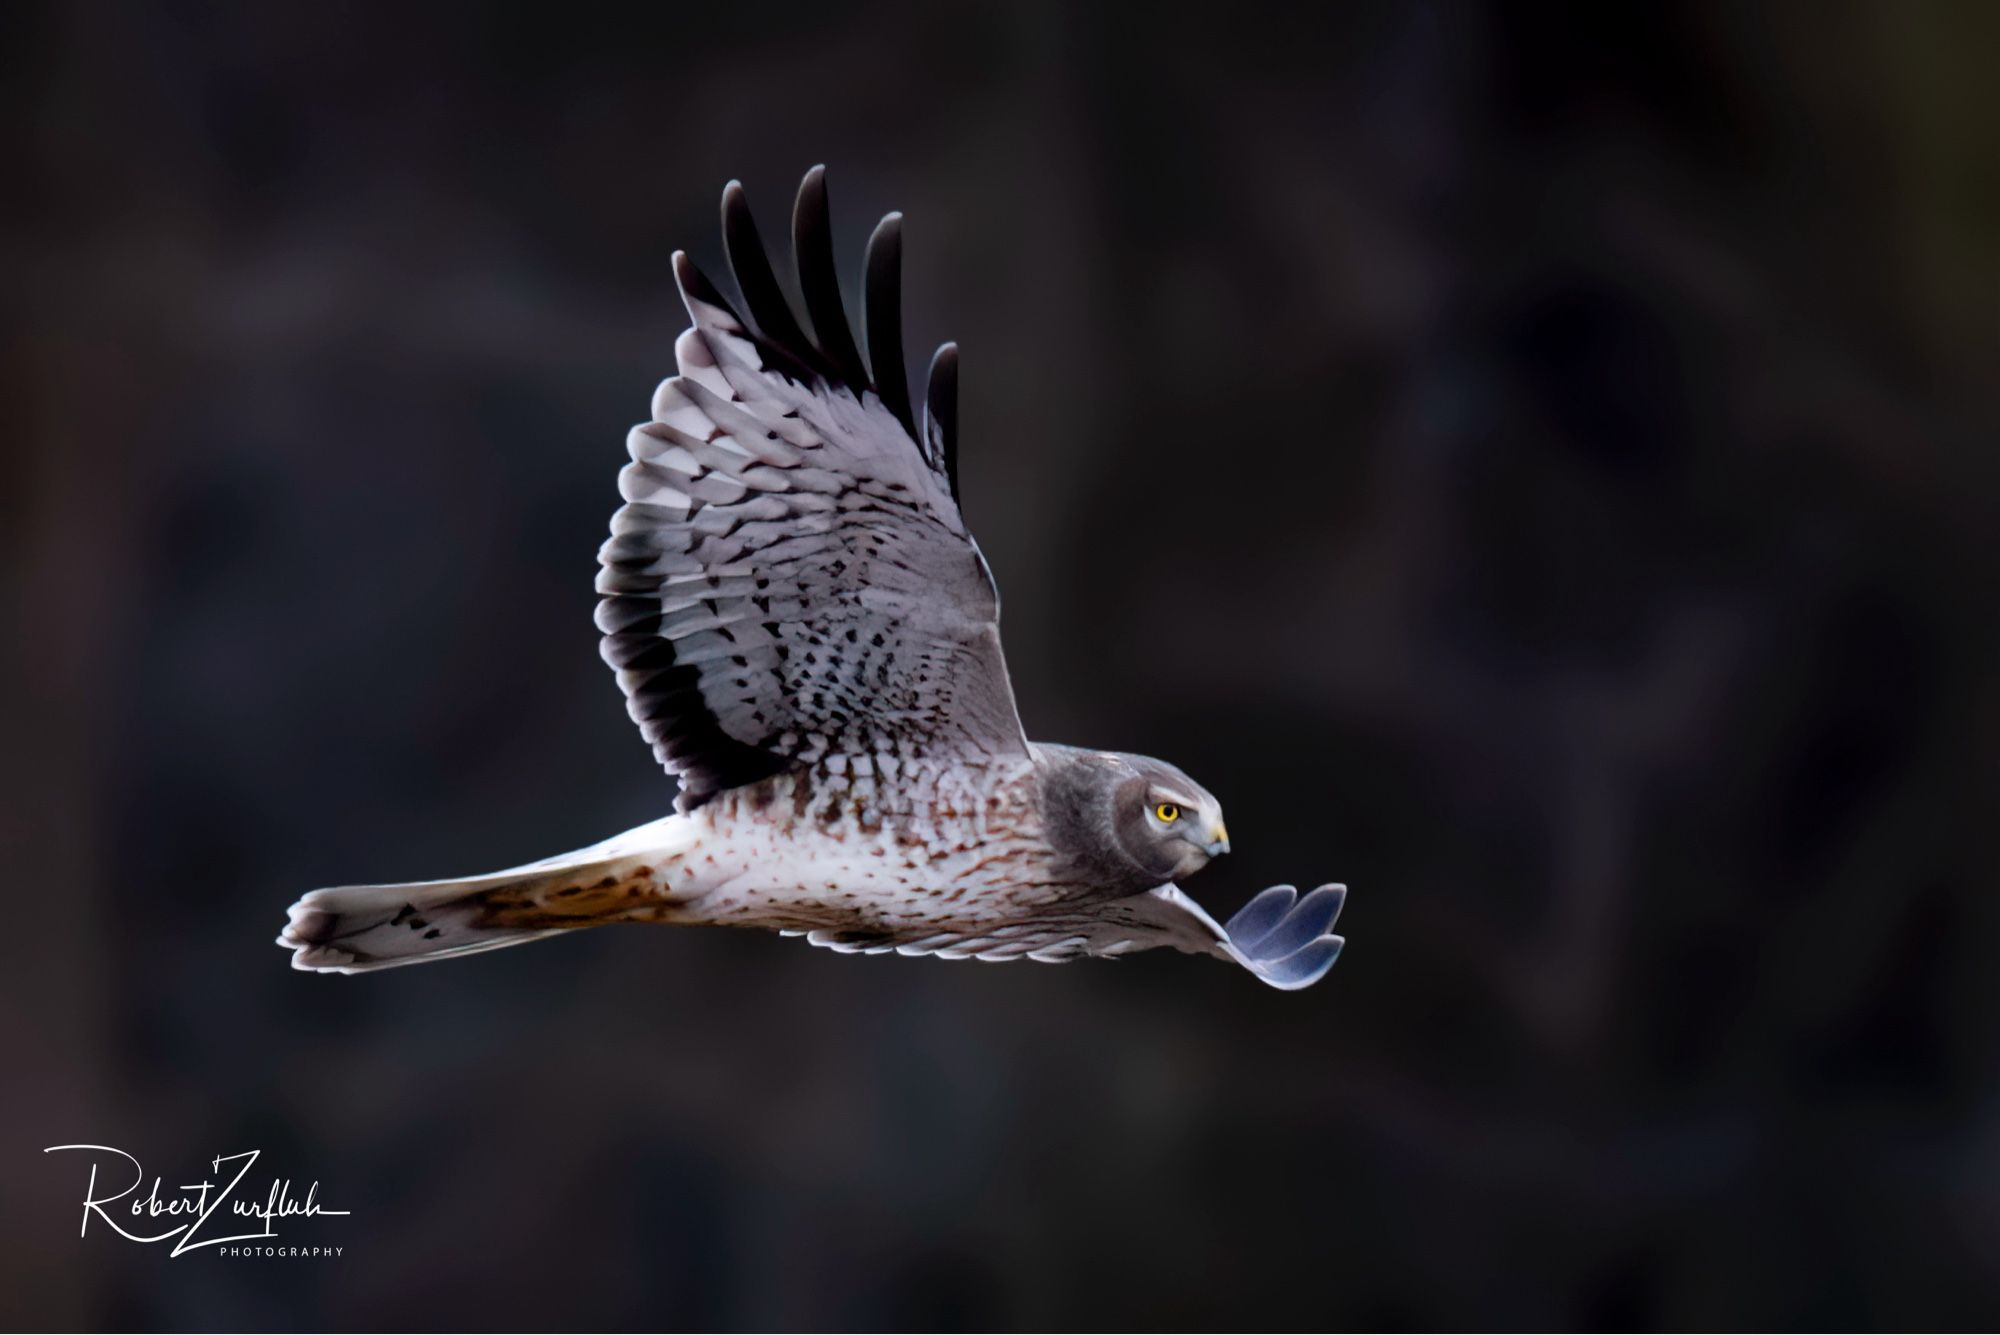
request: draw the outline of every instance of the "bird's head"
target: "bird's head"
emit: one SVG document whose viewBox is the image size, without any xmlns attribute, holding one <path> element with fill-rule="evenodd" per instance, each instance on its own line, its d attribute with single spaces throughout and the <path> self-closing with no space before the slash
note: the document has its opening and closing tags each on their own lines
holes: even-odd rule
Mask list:
<svg viewBox="0 0 2000 1335">
<path fill-rule="evenodd" d="M 1190 876 L 1230 848 L 1220 801 L 1180 770 L 1162 761 L 1138 755 L 1062 749 L 1048 777 L 1049 813 L 1056 842 L 1086 856 L 1106 874 L 1133 884 L 1155 885 Z"/>
<path fill-rule="evenodd" d="M 1151 870 L 1160 869 L 1164 879 L 1184 878 L 1203 868 L 1212 859 L 1230 850 L 1220 801 L 1176 767 L 1147 757 L 1123 756 L 1133 773 L 1118 786 L 1114 800 L 1115 824 L 1119 840 L 1127 854 Z"/>
</svg>

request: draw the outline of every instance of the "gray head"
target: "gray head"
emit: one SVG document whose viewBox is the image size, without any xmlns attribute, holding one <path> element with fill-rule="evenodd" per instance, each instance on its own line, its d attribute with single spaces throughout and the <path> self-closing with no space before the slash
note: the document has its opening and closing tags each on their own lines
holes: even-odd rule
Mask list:
<svg viewBox="0 0 2000 1335">
<path fill-rule="evenodd" d="M 1148 757 L 1039 744 L 1036 749 L 1042 784 L 1043 814 L 1050 844 L 1077 861 L 1080 877 L 1105 888 L 1145 889 L 1193 874 L 1230 847 L 1219 801 L 1175 766 Z"/>
</svg>

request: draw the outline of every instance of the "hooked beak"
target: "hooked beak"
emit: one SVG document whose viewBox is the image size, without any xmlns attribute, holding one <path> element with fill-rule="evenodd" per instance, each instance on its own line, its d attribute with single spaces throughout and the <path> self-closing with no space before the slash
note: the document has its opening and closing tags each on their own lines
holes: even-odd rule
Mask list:
<svg viewBox="0 0 2000 1335">
<path fill-rule="evenodd" d="M 1212 857 L 1228 853 L 1231 849 L 1226 829 L 1222 822 L 1217 822 L 1210 831 L 1211 841 L 1204 846 L 1207 854 Z"/>
</svg>

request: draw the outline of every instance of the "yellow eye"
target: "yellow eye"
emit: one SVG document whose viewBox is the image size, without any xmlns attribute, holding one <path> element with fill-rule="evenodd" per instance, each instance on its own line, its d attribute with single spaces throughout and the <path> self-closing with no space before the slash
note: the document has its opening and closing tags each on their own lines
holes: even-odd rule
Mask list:
<svg viewBox="0 0 2000 1335">
<path fill-rule="evenodd" d="M 1172 823 L 1179 819 L 1181 812 L 1175 804 L 1163 803 L 1154 808 L 1154 815 L 1163 823 Z"/>
</svg>

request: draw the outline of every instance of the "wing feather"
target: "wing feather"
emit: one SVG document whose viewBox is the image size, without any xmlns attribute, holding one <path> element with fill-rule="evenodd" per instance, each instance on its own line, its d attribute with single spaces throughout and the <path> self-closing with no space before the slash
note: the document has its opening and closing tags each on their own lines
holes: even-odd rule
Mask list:
<svg viewBox="0 0 2000 1335">
<path fill-rule="evenodd" d="M 957 452 L 957 393 L 958 349 L 956 344 L 948 342 L 937 348 L 929 369 L 924 424 L 924 439 L 930 455 L 942 468 L 955 503 L 962 505 L 959 488 Z"/>
<path fill-rule="evenodd" d="M 921 440 L 913 420 L 902 344 L 900 307 L 901 215 L 893 212 L 882 219 L 868 241 L 864 270 L 863 322 L 867 340 L 867 357 L 871 372 L 885 405 L 913 440 Z"/>
<path fill-rule="evenodd" d="M 793 217 L 793 236 L 795 271 L 814 331 L 816 345 L 829 363 L 832 381 L 853 385 L 865 384 L 868 377 L 850 329 L 840 291 L 831 237 L 830 216 L 823 166 L 815 166 L 806 174 L 796 199 Z"/>
<path fill-rule="evenodd" d="M 722 218 L 726 257 L 743 298 L 748 318 L 765 346 L 793 360 L 800 370 L 828 374 L 832 368 L 819 356 L 801 328 L 774 275 L 740 182 L 732 181 L 725 188 L 722 201 Z"/>
<path fill-rule="evenodd" d="M 1042 914 L 1031 920 L 983 925 L 957 932 L 899 935 L 864 931 L 814 931 L 807 934 L 808 943 L 846 953 L 922 955 L 996 962 L 1022 958 L 1055 963 L 1085 957 L 1115 957 L 1161 947 L 1238 962 L 1270 986 L 1293 991 L 1313 984 L 1331 968 L 1345 942 L 1329 930 L 1344 901 L 1344 886 L 1323 886 L 1301 899 L 1291 885 L 1268 888 L 1237 913 L 1226 929 L 1174 885 L 1166 885 L 1136 896 L 1066 912 Z"/>
</svg>

